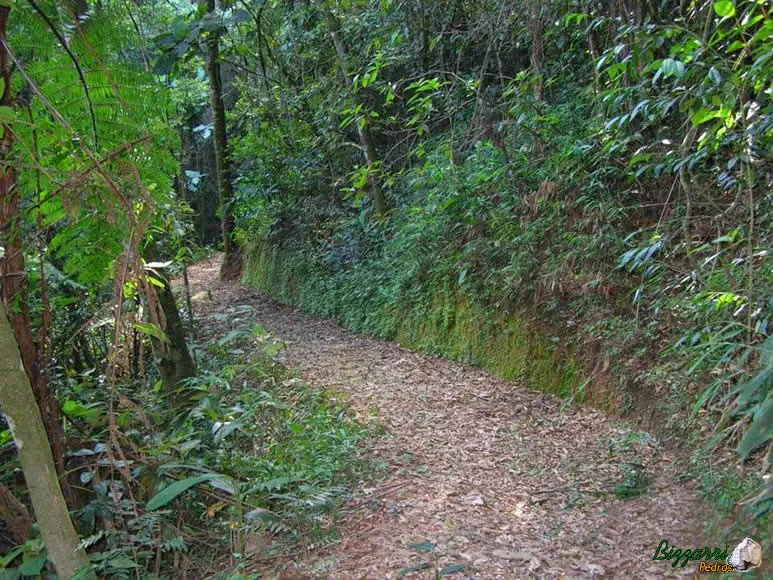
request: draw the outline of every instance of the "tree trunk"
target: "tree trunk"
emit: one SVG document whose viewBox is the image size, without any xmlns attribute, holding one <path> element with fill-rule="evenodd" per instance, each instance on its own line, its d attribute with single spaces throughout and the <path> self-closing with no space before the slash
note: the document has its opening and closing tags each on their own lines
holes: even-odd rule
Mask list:
<svg viewBox="0 0 773 580">
<path fill-rule="evenodd" d="M 196 376 L 196 367 L 187 345 L 183 324 L 176 303 L 172 290 L 168 281 L 163 279 L 163 288 L 157 288 L 158 303 L 165 319 L 164 331 L 168 342 L 164 343 L 156 339 L 152 340 L 164 388 L 167 393 L 173 393 L 181 387 L 181 382 L 185 379 Z M 171 400 L 183 404 L 181 398 L 172 394 Z"/>
<path fill-rule="evenodd" d="M 43 422 L 16 341 L 13 330 L 7 317 L 4 305 L 0 303 L 0 375 L 3 379 L 0 383 L 0 403 L 14 438 L 35 514 L 50 557 L 60 578 L 70 578 L 80 571 L 91 569 L 86 551 L 79 549 L 79 538 L 73 526 L 59 482 Z M 93 573 L 84 577 L 94 578 Z"/>
<path fill-rule="evenodd" d="M 541 0 L 529 0 L 529 27 L 531 39 L 531 54 L 530 58 L 531 64 L 535 77 L 535 94 L 538 100 L 544 100 L 543 59 L 543 25 L 541 11 Z"/>
<path fill-rule="evenodd" d="M 196 376 L 196 366 L 188 348 L 183 324 L 172 289 L 163 269 L 159 268 L 153 268 L 159 274 L 156 278 L 163 285 L 160 287 L 147 284 L 149 292 L 153 292 L 155 296 L 148 296 L 148 307 L 154 310 L 151 316 L 151 320 L 158 321 L 166 337 L 166 342 L 151 336 L 151 342 L 155 358 L 158 365 L 164 391 L 170 401 L 176 406 L 183 406 L 189 402 L 175 392 L 181 387 L 182 380 Z M 159 257 L 151 243 L 144 250 L 145 257 L 155 261 Z"/>
<path fill-rule="evenodd" d="M 16 184 L 16 174 L 10 161 L 13 144 L 13 133 L 8 125 L 3 125 L 0 140 L 0 225 L 0 243 L 4 248 L 4 257 L 0 257 L 0 279 L 1 285 L 0 298 L 5 306 L 21 353 L 23 364 L 29 378 L 55 460 L 58 474 L 62 479 L 65 496 L 70 500 L 74 498 L 69 486 L 63 476 L 65 472 L 64 436 L 60 411 L 56 400 L 47 385 L 33 336 L 27 298 L 26 275 L 22 242 L 20 235 L 22 218 L 19 193 Z M 11 89 L 11 72 L 8 55 L 4 47 L 0 45 L 0 79 L 3 83 L 0 107 L 15 107 L 15 102 Z M 0 2 L 0 37 L 5 42 L 10 6 Z"/>
<path fill-rule="evenodd" d="M 379 217 L 387 211 L 387 204 L 383 193 L 379 187 L 373 174 L 378 161 L 374 144 L 370 134 L 368 118 L 364 123 L 356 122 L 358 132 L 358 136 L 368 172 L 368 182 L 371 193 L 375 211 Z M 354 97 L 353 82 L 347 71 L 346 60 L 346 48 L 340 32 L 340 22 L 332 12 L 328 12 L 327 17 L 330 34 L 337 54 L 341 75 L 345 84 L 352 92 Z"/>
<path fill-rule="evenodd" d="M 224 257 L 220 274 L 222 279 L 236 279 L 241 275 L 242 259 L 241 250 L 234 240 L 235 219 L 233 213 L 233 190 L 223 94 L 222 82 L 219 59 L 219 32 L 213 31 L 208 34 L 206 42 L 207 46 L 206 66 L 209 82 L 215 148 L 216 176 L 221 214 Z M 216 0 L 207 0 L 208 13 L 214 14 L 216 10 Z"/>
</svg>

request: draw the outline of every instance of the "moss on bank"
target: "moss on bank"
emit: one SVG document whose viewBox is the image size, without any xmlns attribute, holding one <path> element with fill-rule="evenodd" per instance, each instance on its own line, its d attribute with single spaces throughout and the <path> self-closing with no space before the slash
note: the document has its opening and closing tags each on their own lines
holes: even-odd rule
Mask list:
<svg viewBox="0 0 773 580">
<path fill-rule="evenodd" d="M 331 274 L 292 251 L 270 246 L 264 241 L 252 243 L 248 249 L 243 281 L 281 303 L 298 307 L 310 313 L 331 317 L 351 329 L 393 340 L 407 347 L 473 364 L 508 380 L 521 381 L 535 389 L 584 402 L 589 394 L 580 389 L 583 382 L 580 367 L 570 350 L 542 336 L 532 327 L 533 323 L 515 313 L 503 313 L 493 317 L 484 305 L 476 302 L 449 282 L 439 286 L 418 282 L 412 289 L 405 291 L 406 297 L 393 304 L 378 298 L 387 288 L 361 288 L 356 293 L 345 273 Z M 592 401 L 601 406 L 608 406 L 601 393 L 595 393 Z M 351 295 L 359 296 L 358 304 L 352 304 Z M 343 292 L 350 298 L 346 302 L 340 298 Z"/>
</svg>

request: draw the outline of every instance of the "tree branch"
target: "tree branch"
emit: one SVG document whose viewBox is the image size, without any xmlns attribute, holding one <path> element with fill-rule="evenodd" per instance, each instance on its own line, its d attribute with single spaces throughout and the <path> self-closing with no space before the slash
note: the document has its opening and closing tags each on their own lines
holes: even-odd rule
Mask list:
<svg viewBox="0 0 773 580">
<path fill-rule="evenodd" d="M 54 35 L 73 63 L 83 87 L 85 96 L 88 106 L 92 127 L 94 147 L 98 149 L 97 123 L 93 103 L 91 99 L 85 75 L 77 59 L 68 46 L 66 40 L 58 30 L 55 25 L 51 20 L 36 3 L 35 0 L 27 0 L 29 4 L 44 21 Z"/>
</svg>

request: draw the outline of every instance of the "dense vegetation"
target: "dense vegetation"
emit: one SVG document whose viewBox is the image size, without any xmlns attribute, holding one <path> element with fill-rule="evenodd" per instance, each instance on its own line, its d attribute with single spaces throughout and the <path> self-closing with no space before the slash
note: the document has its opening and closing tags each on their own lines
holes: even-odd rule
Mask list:
<svg viewBox="0 0 773 580">
<path fill-rule="evenodd" d="M 771 438 L 771 272 L 768 264 L 771 172 L 771 20 L 767 4 L 759 2 L 534 2 L 521 3 L 359 3 L 266 5 L 229 31 L 234 63 L 233 155 L 241 170 L 236 196 L 237 233 L 248 247 L 245 278 L 277 299 L 338 320 L 349 327 L 478 364 L 508 378 L 633 417 L 668 440 L 690 442 L 704 460 L 710 454 L 699 442 L 725 438 L 746 458 Z M 256 54 L 244 49 L 254 36 L 259 39 Z"/>
<path fill-rule="evenodd" d="M 350 328 L 477 364 L 499 375 L 625 416 L 718 469 L 684 468 L 720 501 L 756 517 L 763 531 L 773 506 L 771 468 L 773 426 L 770 239 L 772 167 L 773 18 L 764 0 L 662 2 L 647 0 L 487 2 L 248 0 L 205 2 L 0 0 L 0 124 L 0 279 L 3 311 L 0 315 L 0 403 L 7 418 L 0 483 L 0 516 L 8 528 L 2 567 L 12 577 L 39 575 L 50 558 L 60 576 L 156 577 L 184 568 L 195 576 L 226 568 L 242 575 L 244 555 L 257 540 L 277 552 L 333 536 L 336 508 L 362 470 L 361 442 L 368 433 L 331 400 L 294 378 L 274 360 L 274 343 L 247 311 L 239 325 L 212 317 L 194 326 L 190 298 L 180 314 L 170 280 L 180 274 L 210 244 L 225 252 L 223 279 L 243 278 L 273 298 L 340 321 Z M 221 325 L 222 336 L 193 330 Z"/>
</svg>

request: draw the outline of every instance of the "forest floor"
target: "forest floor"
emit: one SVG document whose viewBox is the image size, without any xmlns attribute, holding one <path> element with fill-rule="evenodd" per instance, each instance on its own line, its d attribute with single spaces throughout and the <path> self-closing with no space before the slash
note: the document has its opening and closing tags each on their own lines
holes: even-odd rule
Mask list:
<svg viewBox="0 0 773 580">
<path fill-rule="evenodd" d="M 276 578 L 394 578 L 411 565 L 425 568 L 408 577 L 435 578 L 435 567 L 466 565 L 454 578 L 595 577 L 657 578 L 695 574 L 696 561 L 673 569 L 670 562 L 652 560 L 661 539 L 683 549 L 715 545 L 718 538 L 703 538 L 703 528 L 710 516 L 692 482 L 679 481 L 684 460 L 649 436 L 596 409 L 562 405 L 561 399 L 495 378 L 471 366 L 406 350 L 397 344 L 354 334 L 331 322 L 277 304 L 242 284 L 218 282 L 219 260 L 215 257 L 189 268 L 195 313 L 201 321 L 214 314 L 239 316 L 247 305 L 257 321 L 285 345 L 278 357 L 316 388 L 324 389 L 349 406 L 361 421 L 383 424 L 383 433 L 370 443 L 368 453 L 385 468 L 359 488 L 341 513 L 340 541 L 278 564 Z M 424 553 L 409 543 L 436 543 L 433 553 Z M 204 334 L 220 332 L 206 323 L 200 325 Z"/>
</svg>

